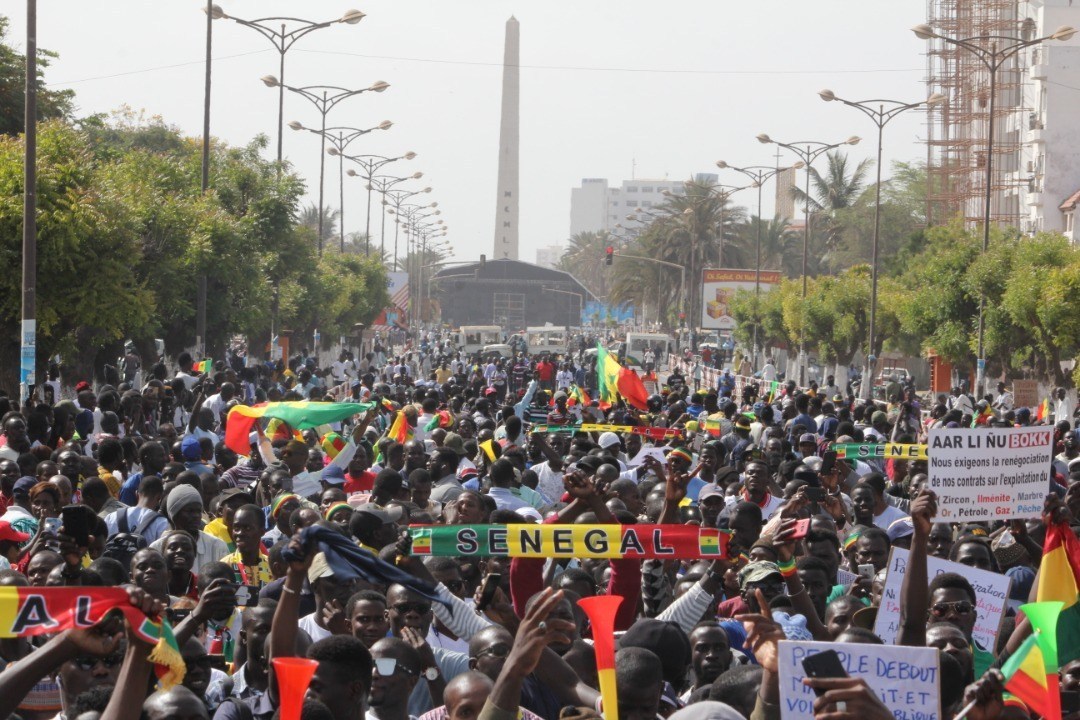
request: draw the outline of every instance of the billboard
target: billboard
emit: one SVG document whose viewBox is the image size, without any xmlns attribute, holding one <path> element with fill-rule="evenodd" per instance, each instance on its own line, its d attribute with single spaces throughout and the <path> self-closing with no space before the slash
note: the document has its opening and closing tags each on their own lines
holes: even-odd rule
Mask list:
<svg viewBox="0 0 1080 720">
<path fill-rule="evenodd" d="M 407 326 L 408 322 L 409 296 L 408 272 L 387 272 L 387 291 L 390 297 L 390 306 L 383 310 L 373 324 L 375 326 Z"/>
<path fill-rule="evenodd" d="M 704 269 L 703 274 L 702 307 L 701 328 L 708 329 L 729 331 L 734 329 L 736 323 L 730 312 L 730 304 L 739 290 L 754 290 L 755 280 L 759 274 L 762 292 L 766 292 L 781 282 L 782 274 L 776 271 L 762 271 L 758 274 L 752 269 Z"/>
<path fill-rule="evenodd" d="M 633 322 L 635 311 L 633 306 L 628 304 L 616 305 L 609 305 L 600 301 L 592 300 L 585 303 L 581 313 L 581 325 L 601 325 L 610 320 L 620 323 Z"/>
</svg>

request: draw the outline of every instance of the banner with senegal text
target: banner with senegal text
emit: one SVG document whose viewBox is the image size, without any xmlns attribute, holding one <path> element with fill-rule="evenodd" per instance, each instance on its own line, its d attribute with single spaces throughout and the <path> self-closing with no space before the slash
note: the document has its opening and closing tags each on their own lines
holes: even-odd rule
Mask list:
<svg viewBox="0 0 1080 720">
<path fill-rule="evenodd" d="M 591 524 L 571 525 L 547 524 L 510 524 L 506 525 L 471 525 L 451 526 L 413 525 L 409 530 L 412 540 L 412 555 L 419 556 L 523 557 L 529 558 L 668 559 L 726 558 L 730 534 L 722 530 L 683 525 L 646 525 Z"/>
</svg>

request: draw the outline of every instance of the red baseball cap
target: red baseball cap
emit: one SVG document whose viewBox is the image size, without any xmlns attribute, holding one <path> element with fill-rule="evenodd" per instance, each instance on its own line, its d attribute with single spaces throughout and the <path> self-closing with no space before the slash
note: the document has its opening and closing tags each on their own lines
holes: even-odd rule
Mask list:
<svg viewBox="0 0 1080 720">
<path fill-rule="evenodd" d="M 26 533 L 20 532 L 14 529 L 8 521 L 0 521 L 0 540 L 19 542 L 25 542 L 30 539 L 30 535 Z"/>
</svg>

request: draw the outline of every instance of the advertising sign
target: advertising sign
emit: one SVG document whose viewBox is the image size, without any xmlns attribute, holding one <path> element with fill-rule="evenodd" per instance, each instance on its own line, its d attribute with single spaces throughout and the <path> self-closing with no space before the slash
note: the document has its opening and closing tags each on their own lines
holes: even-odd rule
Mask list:
<svg viewBox="0 0 1080 720">
<path fill-rule="evenodd" d="M 756 270 L 736 269 L 704 269 L 703 274 L 702 309 L 701 328 L 706 329 L 725 330 L 729 331 L 735 328 L 735 319 L 731 316 L 730 305 L 739 290 L 754 290 L 757 276 Z M 767 292 L 780 283 L 782 277 L 780 272 L 770 271 L 761 271 L 760 276 L 761 292 Z"/>
</svg>

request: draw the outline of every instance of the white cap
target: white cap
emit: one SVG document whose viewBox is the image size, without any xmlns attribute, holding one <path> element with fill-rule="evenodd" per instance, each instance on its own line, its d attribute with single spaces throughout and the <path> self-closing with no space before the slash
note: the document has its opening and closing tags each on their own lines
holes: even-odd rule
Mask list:
<svg viewBox="0 0 1080 720">
<path fill-rule="evenodd" d="M 615 446 L 620 445 L 620 439 L 616 433 L 608 431 L 601 434 L 597 442 L 600 447 L 606 449 Z"/>
</svg>

